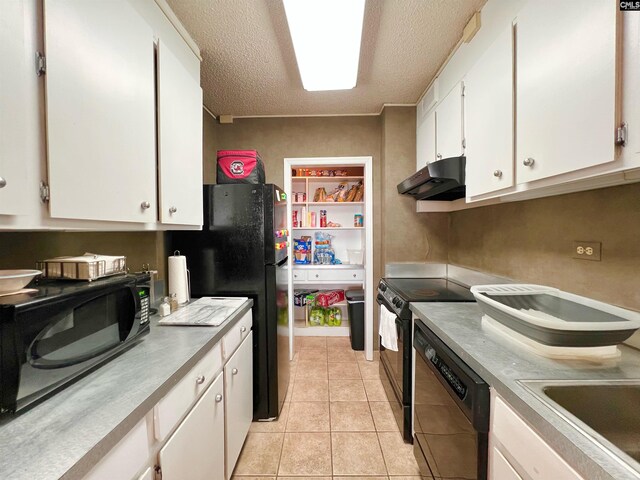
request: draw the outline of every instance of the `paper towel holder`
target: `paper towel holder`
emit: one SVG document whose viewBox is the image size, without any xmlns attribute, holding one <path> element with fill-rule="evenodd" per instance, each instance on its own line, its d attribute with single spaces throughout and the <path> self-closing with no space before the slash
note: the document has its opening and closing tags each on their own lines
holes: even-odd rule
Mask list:
<svg viewBox="0 0 640 480">
<path fill-rule="evenodd" d="M 187 291 L 187 300 L 181 304 L 179 305 L 186 305 L 190 303 L 191 297 L 191 283 L 190 272 L 188 268 L 185 268 L 186 275 Z M 179 250 L 174 250 L 173 256 L 181 256 L 181 255 Z M 185 265 L 186 263 L 186 256 L 185 258 Z"/>
</svg>

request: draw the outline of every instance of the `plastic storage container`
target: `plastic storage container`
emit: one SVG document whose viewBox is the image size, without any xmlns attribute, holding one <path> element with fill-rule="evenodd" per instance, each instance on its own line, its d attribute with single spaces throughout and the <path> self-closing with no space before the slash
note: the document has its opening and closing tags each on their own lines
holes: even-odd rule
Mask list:
<svg viewBox="0 0 640 480">
<path fill-rule="evenodd" d="M 345 294 L 348 304 L 349 326 L 350 338 L 352 350 L 364 351 L 364 290 L 350 290 L 345 292 Z"/>
<path fill-rule="evenodd" d="M 359 249 L 358 250 L 352 249 L 347 249 L 348 260 L 349 264 L 363 265 L 363 250 Z"/>
</svg>

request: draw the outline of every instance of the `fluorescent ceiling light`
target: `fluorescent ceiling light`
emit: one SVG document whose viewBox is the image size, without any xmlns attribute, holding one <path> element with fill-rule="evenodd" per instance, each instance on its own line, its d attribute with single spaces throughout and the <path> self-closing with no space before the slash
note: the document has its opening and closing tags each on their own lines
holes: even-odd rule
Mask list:
<svg viewBox="0 0 640 480">
<path fill-rule="evenodd" d="M 362 33 L 365 0 L 283 0 L 286 15 L 304 88 L 309 91 L 352 89 L 356 86 Z"/>
</svg>

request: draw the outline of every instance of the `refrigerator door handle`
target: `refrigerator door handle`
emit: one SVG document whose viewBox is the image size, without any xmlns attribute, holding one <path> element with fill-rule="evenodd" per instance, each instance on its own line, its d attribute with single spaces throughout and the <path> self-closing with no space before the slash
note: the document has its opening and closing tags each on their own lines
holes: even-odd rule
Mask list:
<svg viewBox="0 0 640 480">
<path fill-rule="evenodd" d="M 276 264 L 276 267 L 280 267 L 287 263 L 288 257 L 289 256 L 285 256 L 283 259 Z"/>
</svg>

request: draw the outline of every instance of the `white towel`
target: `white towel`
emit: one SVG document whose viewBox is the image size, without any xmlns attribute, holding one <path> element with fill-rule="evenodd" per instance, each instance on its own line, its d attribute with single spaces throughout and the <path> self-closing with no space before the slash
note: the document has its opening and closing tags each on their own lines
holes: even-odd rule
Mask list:
<svg viewBox="0 0 640 480">
<path fill-rule="evenodd" d="M 381 344 L 386 348 L 393 351 L 398 351 L 397 340 L 397 331 L 395 322 L 396 318 L 395 313 L 389 311 L 387 307 L 383 305 L 380 306 L 379 325 L 379 333 L 381 340 Z"/>
</svg>

